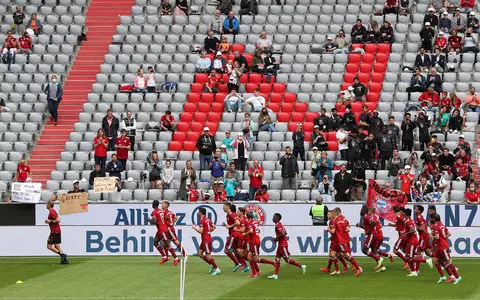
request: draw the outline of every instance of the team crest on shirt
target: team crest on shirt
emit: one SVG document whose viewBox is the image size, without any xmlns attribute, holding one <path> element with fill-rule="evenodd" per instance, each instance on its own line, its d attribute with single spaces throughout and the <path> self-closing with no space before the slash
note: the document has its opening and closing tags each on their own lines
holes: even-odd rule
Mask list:
<svg viewBox="0 0 480 300">
<path fill-rule="evenodd" d="M 391 207 L 391 202 L 382 196 L 380 195 L 376 195 L 373 201 L 373 202 L 375 205 L 376 211 L 380 214 L 385 214 L 389 212 Z"/>
<path fill-rule="evenodd" d="M 258 221 L 259 225 L 264 225 L 266 217 L 264 209 L 262 207 L 255 205 L 246 205 L 245 207 L 244 205 L 245 213 L 246 213 L 250 211 L 253 212 L 254 216 L 254 219 Z"/>
</svg>

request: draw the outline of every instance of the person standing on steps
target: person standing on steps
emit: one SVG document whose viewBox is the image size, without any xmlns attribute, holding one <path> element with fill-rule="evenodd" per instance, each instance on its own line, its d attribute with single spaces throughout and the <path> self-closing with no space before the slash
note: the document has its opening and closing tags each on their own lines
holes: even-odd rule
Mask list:
<svg viewBox="0 0 480 300">
<path fill-rule="evenodd" d="M 51 80 L 47 85 L 44 92 L 47 96 L 48 108 L 51 116 L 50 118 L 54 123 L 54 125 L 57 125 L 58 119 L 58 107 L 60 103 L 62 100 L 63 93 L 63 89 L 60 83 L 57 82 L 57 74 L 56 76 L 55 74 L 51 76 Z"/>
<path fill-rule="evenodd" d="M 104 131 L 105 135 L 108 139 L 108 146 L 107 151 L 115 151 L 115 145 L 120 123 L 119 124 L 119 119 L 114 116 L 113 114 L 113 110 L 109 108 L 107 111 L 107 115 L 103 118 L 102 123 L 102 128 Z"/>
</svg>

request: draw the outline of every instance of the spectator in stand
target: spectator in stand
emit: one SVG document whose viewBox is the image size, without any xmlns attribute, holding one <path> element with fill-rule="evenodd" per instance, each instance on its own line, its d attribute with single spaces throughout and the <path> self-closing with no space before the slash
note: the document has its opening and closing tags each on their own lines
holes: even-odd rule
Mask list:
<svg viewBox="0 0 480 300">
<path fill-rule="evenodd" d="M 407 112 L 405 115 L 405 118 L 401 125 L 402 133 L 402 151 L 405 151 L 412 152 L 413 148 L 414 140 L 414 135 L 413 131 L 415 130 L 416 126 L 415 121 L 414 123 L 411 119 L 411 114 Z"/>
<path fill-rule="evenodd" d="M 408 0 L 400 0 L 399 15 L 407 16 L 411 11 L 409 7 L 410 5 L 410 1 Z"/>
<path fill-rule="evenodd" d="M 437 132 L 444 133 L 448 132 L 449 128 L 448 127 L 449 123 L 450 115 L 445 106 L 444 106 L 440 108 L 440 111 L 437 119 L 436 130 Z"/>
<path fill-rule="evenodd" d="M 441 154 L 441 151 L 442 153 L 444 147 L 443 147 L 442 143 L 438 142 L 436 133 L 435 135 L 434 133 L 432 136 L 431 142 L 430 140 L 429 145 L 432 145 L 436 154 Z"/>
<path fill-rule="evenodd" d="M 317 118 L 314 119 L 314 125 L 318 125 L 321 131 L 323 131 L 328 132 L 329 118 L 326 114 L 326 109 L 324 108 L 322 108 L 320 113 Z"/>
<path fill-rule="evenodd" d="M 237 182 L 236 190 L 239 191 L 240 191 L 240 184 L 243 179 L 243 175 L 244 171 L 241 172 L 237 170 L 234 162 L 230 162 L 229 168 L 230 172 L 232 172 L 233 177 Z"/>
<path fill-rule="evenodd" d="M 347 167 L 352 170 L 354 166 L 354 162 L 361 161 L 361 152 L 360 143 L 359 132 L 357 128 L 353 128 L 350 132 L 350 134 L 348 140 L 348 163 Z"/>
<path fill-rule="evenodd" d="M 447 56 L 447 61 L 448 63 L 446 67 L 446 72 L 455 72 L 456 68 L 457 70 L 458 63 L 460 63 L 461 59 L 460 49 L 458 47 L 457 51 L 452 47 L 450 47 Z"/>
<path fill-rule="evenodd" d="M 356 120 L 355 116 L 351 110 L 351 105 L 347 104 L 349 105 L 346 105 L 345 112 L 342 119 L 342 123 L 344 124 L 346 129 L 350 131 L 354 129 L 356 126 Z"/>
<path fill-rule="evenodd" d="M 73 189 L 68 191 L 68 194 L 80 193 L 84 193 L 86 192 L 83 188 L 79 188 L 79 183 L 81 183 L 77 180 L 76 179 L 73 183 Z"/>
<path fill-rule="evenodd" d="M 362 112 L 360 114 L 359 119 L 358 128 L 362 130 L 366 130 L 369 131 L 370 125 L 371 112 L 369 110 L 368 106 L 364 105 L 362 108 Z"/>
<path fill-rule="evenodd" d="M 395 142 L 396 146 L 395 148 L 398 149 L 400 146 L 400 129 L 399 127 L 395 125 L 395 118 L 394 116 L 390 116 L 389 118 L 389 122 L 387 125 L 387 134 L 391 139 L 391 140 Z"/>
<path fill-rule="evenodd" d="M 432 175 L 434 190 L 435 191 L 442 193 L 442 194 L 441 198 L 439 202 L 445 202 L 447 201 L 450 188 L 450 181 L 447 180 L 444 175 L 440 170 L 435 170 L 433 176 Z"/>
<path fill-rule="evenodd" d="M 247 140 L 250 145 L 253 145 L 252 140 L 254 132 L 255 131 L 257 130 L 255 122 L 252 121 L 250 117 L 252 116 L 248 112 L 244 114 L 244 118 L 242 122 L 240 124 L 241 129 L 245 136 Z"/>
<path fill-rule="evenodd" d="M 211 66 L 211 62 L 210 58 L 206 56 L 206 51 L 202 51 L 201 55 L 198 59 L 196 63 L 196 72 L 199 73 L 208 73 L 210 70 Z"/>
<path fill-rule="evenodd" d="M 432 29 L 431 24 L 430 22 L 426 22 L 424 27 L 420 32 L 420 36 L 422 43 L 421 42 L 421 47 L 425 49 L 428 53 L 432 53 L 432 44 L 435 37 L 435 32 L 433 28 Z"/>
<path fill-rule="evenodd" d="M 441 74 L 442 73 L 445 71 L 445 56 L 443 55 L 441 55 L 440 50 L 439 48 L 436 48 L 434 53 L 431 58 L 431 63 L 432 67 L 431 71 L 433 75 L 434 70 L 435 68 L 435 74 L 438 70 Z M 441 83 L 442 79 L 440 76 L 440 81 Z M 427 84 L 428 82 L 428 76 L 427 78 Z M 440 86 L 440 92 L 441 90 L 441 84 Z"/>
<path fill-rule="evenodd" d="M 454 109 L 454 110 L 450 117 L 448 126 L 450 134 L 451 132 L 455 133 L 462 132 L 465 124 L 465 119 L 464 117 L 460 115 L 460 111 L 458 109 Z"/>
<path fill-rule="evenodd" d="M 226 165 L 228 166 L 230 163 L 228 153 L 226 147 L 226 145 L 222 144 L 220 147 L 221 152 L 221 156 L 219 157 L 224 160 Z"/>
<path fill-rule="evenodd" d="M 356 77 L 354 78 L 353 89 L 354 87 L 353 93 L 355 97 L 356 101 L 360 101 L 365 102 L 366 100 L 366 96 L 368 92 L 368 90 L 366 86 L 362 83 L 360 81 L 358 77 Z"/>
<path fill-rule="evenodd" d="M 265 72 L 267 75 L 267 82 L 269 82 L 269 75 L 271 75 L 276 76 L 279 69 L 279 65 L 280 63 L 276 61 L 276 60 L 272 55 L 272 51 L 266 51 L 265 53 L 266 57 L 264 59 Z"/>
<path fill-rule="evenodd" d="M 176 123 L 175 124 L 174 118 L 171 113 L 171 111 L 167 110 L 163 116 L 161 118 L 159 123 L 160 127 L 160 131 L 169 131 L 174 132 Z"/>
<path fill-rule="evenodd" d="M 132 111 L 128 111 L 130 112 L 127 112 L 127 117 L 123 119 L 122 124 L 122 128 L 126 130 L 127 131 L 127 135 L 130 141 L 130 150 L 134 150 L 135 141 L 136 129 L 136 121 L 133 117 Z"/>
<path fill-rule="evenodd" d="M 365 182 L 366 180 L 365 168 L 363 162 L 364 161 L 359 160 L 354 162 L 354 167 L 352 173 L 352 184 L 351 193 L 352 201 L 362 201 L 363 197 L 363 193 L 366 188 L 367 187 Z"/>
<path fill-rule="evenodd" d="M 48 108 L 50 113 L 50 120 L 54 122 L 54 125 L 57 125 L 58 119 L 58 106 L 62 100 L 63 94 L 63 88 L 61 84 L 57 80 L 57 75 L 51 75 L 51 81 L 47 85 L 44 91 L 46 95 Z"/>
<path fill-rule="evenodd" d="M 265 106 L 266 108 L 266 101 L 264 97 L 260 95 L 260 89 L 258 88 L 257 87 L 254 91 L 254 96 L 251 97 L 245 100 L 245 104 L 251 105 L 253 109 L 256 112 L 260 112 Z"/>
<path fill-rule="evenodd" d="M 433 86 L 435 92 L 440 93 L 441 93 L 442 89 L 443 82 L 441 77 L 437 72 L 436 68 L 432 67 L 431 69 L 431 73 L 428 75 L 427 76 L 426 82 L 426 86 Z"/>
<path fill-rule="evenodd" d="M 342 161 L 348 160 L 348 139 L 349 135 L 347 131 L 345 129 L 345 125 L 342 124 L 336 134 L 336 138 L 338 143 L 338 148 L 340 152 Z"/>
<path fill-rule="evenodd" d="M 256 43 L 256 45 L 257 49 L 261 49 L 263 52 L 270 51 L 272 50 L 272 46 L 273 44 L 272 40 L 267 37 L 267 33 L 264 31 L 263 31 L 260 36 Z"/>
<path fill-rule="evenodd" d="M 331 160 L 327 158 L 328 155 L 326 151 L 322 151 L 320 155 L 320 158 L 317 163 L 317 167 L 318 171 L 317 174 L 317 178 L 318 182 L 320 182 L 322 177 L 324 176 L 328 176 L 328 179 L 331 180 L 333 179 L 332 172 L 334 168 L 334 164 Z"/>
<path fill-rule="evenodd" d="M 439 23 L 439 19 L 437 15 L 435 13 L 435 9 L 434 7 L 430 7 L 429 9 L 428 7 L 428 12 L 424 17 L 423 23 L 430 23 L 433 29 L 436 29 Z"/>
<path fill-rule="evenodd" d="M 351 32 L 351 37 L 352 43 L 364 43 L 366 40 L 366 28 L 362 25 L 361 21 L 362 23 L 361 19 L 357 19 L 356 23 L 353 26 Z"/>
<path fill-rule="evenodd" d="M 93 143 L 94 143 L 93 148 L 94 146 L 94 156 L 95 164 L 101 165 L 100 166 L 102 171 L 105 171 L 106 158 L 107 154 L 107 148 L 109 144 L 108 139 L 109 138 L 105 137 L 105 133 L 103 129 L 99 129 Z"/>
<path fill-rule="evenodd" d="M 468 204 L 479 204 L 480 202 L 480 192 L 478 191 L 475 183 L 470 183 L 466 192 L 465 193 L 465 199 Z"/>
<path fill-rule="evenodd" d="M 383 120 L 379 117 L 379 113 L 376 109 L 373 113 L 372 117 L 370 119 L 370 133 L 371 133 L 375 136 L 381 131 L 384 125 Z"/>
<path fill-rule="evenodd" d="M 205 169 L 205 165 L 209 166 L 212 162 L 213 160 L 212 156 L 216 149 L 216 146 L 214 137 L 209 133 L 209 128 L 204 126 L 203 133 L 198 139 L 196 143 L 196 147 L 199 151 L 200 167 L 200 171 L 204 170 Z"/>
<path fill-rule="evenodd" d="M 470 30 L 470 32 L 478 33 L 479 31 L 480 26 L 479 21 L 476 17 L 476 16 L 475 12 L 471 11 L 469 14 L 469 17 L 467 18 L 466 25 L 467 30 Z"/>
<path fill-rule="evenodd" d="M 433 161 L 433 157 L 437 155 L 437 153 L 436 153 L 433 145 L 429 143 L 428 148 L 421 154 L 420 158 L 425 161 L 423 162 L 426 164 L 427 164 Z"/>
<path fill-rule="evenodd" d="M 25 27 L 23 23 L 24 23 L 25 15 L 21 6 L 17 6 L 16 9 L 16 10 L 13 14 L 13 19 L 12 30 L 13 28 L 15 34 L 20 35 L 24 32 Z"/>
<path fill-rule="evenodd" d="M 258 5 L 256 0 L 241 0 L 240 5 L 239 15 L 257 15 L 258 13 Z"/>
<path fill-rule="evenodd" d="M 196 171 L 192 168 L 192 164 L 190 160 L 186 160 L 186 166 L 185 168 L 181 170 L 180 179 L 180 185 L 178 193 L 180 198 L 180 199 L 184 200 L 188 200 L 187 199 L 189 188 L 191 192 L 191 189 L 195 190 L 196 176 Z"/>
<path fill-rule="evenodd" d="M 317 179 L 317 175 L 319 170 L 318 163 L 321 157 L 317 147 L 313 147 L 313 153 L 311 158 L 310 167 L 310 173 L 313 178 L 313 189 L 317 189 L 318 185 Z"/>
<path fill-rule="evenodd" d="M 247 61 L 245 57 L 237 50 L 234 53 L 234 62 L 237 62 L 238 64 L 241 68 L 242 72 L 248 72 L 249 68 L 248 62 Z"/>
<path fill-rule="evenodd" d="M 2 59 L 5 64 L 9 64 L 14 63 L 15 57 L 15 55 L 17 51 L 17 43 L 16 39 L 13 35 L 13 34 L 12 30 L 8 30 L 6 39 L 5 40 L 3 44 L 2 51 Z"/>
<path fill-rule="evenodd" d="M 467 163 L 463 162 L 461 158 L 456 158 L 455 165 L 454 163 L 453 170 L 453 178 L 454 178 L 459 181 L 469 181 L 470 174 L 469 173 L 469 167 Z"/>
<path fill-rule="evenodd" d="M 422 107 L 426 107 L 430 110 L 435 112 L 438 111 L 439 99 L 438 93 L 435 92 L 433 85 L 429 85 L 431 86 L 428 86 L 427 91 L 423 92 L 420 96 L 418 100 L 419 101 L 420 101 Z"/>
<path fill-rule="evenodd" d="M 434 191 L 433 188 L 432 184 L 428 181 L 426 177 L 421 175 L 418 182 L 415 184 L 415 188 L 420 195 L 423 196 L 424 196 Z"/>
<path fill-rule="evenodd" d="M 243 69 L 242 69 L 237 61 L 234 61 L 233 68 L 232 70 L 228 72 L 229 79 L 227 85 L 229 93 L 230 93 L 234 90 L 238 91 L 238 90 L 240 86 L 240 77 L 241 77 L 243 73 Z"/>
<path fill-rule="evenodd" d="M 218 46 L 218 51 L 219 51 L 223 54 L 228 54 L 230 50 L 230 43 L 228 41 L 227 36 L 223 36 L 222 35 L 220 44 Z"/>
<path fill-rule="evenodd" d="M 262 179 L 264 175 L 264 171 L 262 167 L 260 165 L 258 160 L 254 160 L 253 165 L 252 167 L 248 169 L 248 175 L 250 179 L 249 188 L 249 199 L 254 201 L 254 197 L 256 192 L 262 185 Z"/>
<path fill-rule="evenodd" d="M 317 125 L 314 126 L 314 131 L 310 136 L 310 143 L 313 147 L 317 147 L 319 151 L 328 151 L 328 144 L 325 139 L 324 135 L 320 130 L 319 126 Z"/>
<path fill-rule="evenodd" d="M 459 8 L 457 8 L 454 15 L 452 19 L 452 27 L 455 31 L 460 32 L 464 32 L 466 28 L 466 18 L 465 16 L 461 14 L 461 9 Z"/>
<path fill-rule="evenodd" d="M 143 69 L 138 69 L 137 74 L 137 75 L 134 79 L 133 92 L 136 93 L 141 93 L 146 94 L 147 92 L 147 79 L 144 75 Z"/>
<path fill-rule="evenodd" d="M 124 167 L 122 163 L 117 159 L 117 155 L 116 154 L 112 154 L 111 157 L 111 161 L 107 164 L 106 168 L 106 172 L 110 173 L 109 174 L 109 177 L 116 177 L 120 179 L 121 179 L 121 173 L 124 169 Z"/>
<path fill-rule="evenodd" d="M 204 86 L 204 93 L 218 93 L 219 84 L 220 80 L 217 76 L 216 71 L 217 70 L 213 69 L 208 76 Z"/>
<path fill-rule="evenodd" d="M 338 96 L 338 103 L 343 104 L 348 104 L 352 102 L 355 102 L 354 87 L 352 86 L 350 86 L 346 89 L 348 90 L 341 91 Z"/>
<path fill-rule="evenodd" d="M 264 67 L 265 69 L 264 62 L 262 56 L 262 51 L 261 49 L 257 49 L 256 52 L 253 57 L 251 64 L 251 72 L 259 73 L 263 74 L 264 72 Z"/>
<path fill-rule="evenodd" d="M 331 111 L 331 116 L 329 120 L 329 130 L 334 131 L 339 129 L 342 122 L 342 116 L 339 115 L 336 109 L 337 108 L 332 108 Z"/>
<path fill-rule="evenodd" d="M 226 132 L 225 130 L 225 137 L 222 141 L 222 145 L 224 145 L 228 151 L 232 151 L 234 149 L 232 145 L 231 147 L 231 143 L 233 142 L 233 138 L 231 137 L 231 133 L 228 129 Z"/>
<path fill-rule="evenodd" d="M 226 177 L 224 181 L 224 184 L 226 192 L 227 200 L 231 202 L 233 201 L 236 193 L 236 187 L 238 184 L 233 176 L 233 173 L 230 171 L 228 171 L 226 175 Z"/>
<path fill-rule="evenodd" d="M 470 112 L 480 112 L 480 95 L 476 94 L 475 88 L 473 87 L 471 87 L 469 91 L 469 93 L 466 97 L 466 101 L 465 102 L 467 111 Z"/>
<path fill-rule="evenodd" d="M 112 108 L 107 110 L 107 115 L 103 118 L 102 123 L 102 129 L 104 130 L 105 134 L 105 135 L 108 139 L 108 151 L 114 151 L 115 149 L 115 144 L 118 133 L 119 127 L 119 120 L 114 115 L 113 117 L 113 112 Z"/>
<path fill-rule="evenodd" d="M 89 177 L 89 181 L 90 189 L 93 189 L 94 185 L 94 182 L 95 178 L 100 177 L 106 177 L 106 174 L 104 170 L 102 170 L 101 165 L 96 163 L 94 169 L 90 174 Z"/>
<path fill-rule="evenodd" d="M 379 42 L 388 43 L 392 44 L 394 40 L 394 35 L 393 28 L 389 22 L 385 20 L 383 26 L 381 26 L 380 31 Z"/>
<path fill-rule="evenodd" d="M 154 70 L 152 66 L 150 66 L 148 67 L 147 84 L 147 92 L 150 93 L 155 93 L 156 91 L 156 86 L 155 75 Z"/>
<path fill-rule="evenodd" d="M 38 36 L 40 33 L 42 29 L 42 27 L 41 22 L 37 19 L 37 15 L 36 13 L 32 13 L 31 15 L 31 19 L 29 20 L 26 27 L 32 29 L 35 35 Z"/>
<path fill-rule="evenodd" d="M 226 65 L 226 61 L 225 60 L 222 56 L 222 53 L 219 51 L 217 51 L 216 55 L 213 61 L 211 66 L 212 70 L 210 71 L 216 71 L 216 73 L 223 74 L 225 70 Z"/>
<path fill-rule="evenodd" d="M 429 69 L 431 65 L 430 55 L 429 55 L 425 53 L 425 49 L 422 47 L 421 46 L 420 50 L 415 59 L 415 63 L 414 64 L 415 68 L 419 68 L 422 72 L 427 73 L 429 72 Z"/>
<path fill-rule="evenodd" d="M 440 53 L 441 52 L 446 53 L 444 54 L 448 53 L 448 49 L 447 44 L 448 42 L 444 35 L 444 33 L 443 31 L 439 31 L 438 36 L 435 41 L 435 51 L 433 56 L 432 54 L 432 61 L 434 57 L 438 57 L 439 59 L 445 56 L 441 56 Z M 437 53 L 437 48 L 439 51 L 438 55 Z M 432 62 L 432 66 L 434 63 L 435 62 Z"/>
<path fill-rule="evenodd" d="M 475 38 L 473 36 L 471 32 L 466 32 L 464 37 L 463 40 L 463 46 L 462 53 L 474 52 L 476 54 L 479 52 L 479 48 L 477 46 L 477 42 Z M 475 54 L 474 58 L 476 64 L 476 55 Z"/>
<path fill-rule="evenodd" d="M 222 25 L 223 24 L 220 10 L 216 10 L 214 15 L 210 18 L 208 25 L 208 31 L 212 31 L 217 34 L 223 34 Z"/>
<path fill-rule="evenodd" d="M 350 201 L 350 194 L 351 196 L 350 190 L 352 186 L 352 176 L 348 173 L 346 171 L 346 165 L 342 164 L 340 168 L 340 172 L 338 172 L 335 176 L 334 180 L 335 196 L 335 202 L 346 202 Z"/>
<path fill-rule="evenodd" d="M 14 178 L 13 181 L 18 182 L 28 182 L 32 181 L 32 173 L 30 167 L 28 166 L 24 157 L 22 157 L 17 167 L 16 173 Z"/>
<path fill-rule="evenodd" d="M 175 0 L 175 7 L 173 12 L 175 16 L 187 16 L 188 14 L 188 5 L 187 0 Z"/>
<path fill-rule="evenodd" d="M 26 30 L 24 30 L 22 35 L 19 39 L 18 44 L 18 49 L 17 53 L 31 54 L 32 52 L 32 40 L 30 36 Z"/>
<path fill-rule="evenodd" d="M 281 157 L 279 162 L 282 167 L 281 174 L 283 183 L 282 184 L 282 189 L 291 189 L 296 190 L 298 186 L 295 178 L 299 176 L 299 171 L 298 164 L 296 158 L 291 154 L 291 149 L 288 145 L 285 149 L 285 154 Z"/>
<path fill-rule="evenodd" d="M 336 36 L 334 42 L 336 48 L 333 53 L 336 54 L 348 54 L 349 51 L 348 46 L 348 42 L 346 38 L 344 30 L 340 30 Z"/>
<path fill-rule="evenodd" d="M 161 177 L 161 173 L 163 169 L 163 165 L 156 151 L 153 152 L 148 155 L 147 160 L 148 165 L 149 163 L 149 181 L 151 184 L 151 189 L 158 189 L 162 187 Z"/>
<path fill-rule="evenodd" d="M 394 183 L 394 181 L 397 177 L 402 169 L 404 164 L 402 159 L 400 158 L 399 153 L 397 149 L 393 149 L 392 155 L 393 156 L 389 159 L 387 171 L 388 169 L 388 175 L 392 184 Z"/>
<path fill-rule="evenodd" d="M 325 43 L 324 48 L 325 53 L 330 54 L 334 53 L 334 52 L 336 49 L 335 43 L 333 42 L 333 38 L 330 36 L 327 37 L 327 42 Z"/>
<path fill-rule="evenodd" d="M 464 135 L 460 135 L 459 137 L 459 141 L 457 145 L 457 146 L 453 152 L 455 154 L 460 153 L 463 149 L 467 155 L 470 156 L 471 156 L 471 148 L 469 143 L 465 141 L 465 139 Z"/>
<path fill-rule="evenodd" d="M 385 0 L 384 5 L 383 11 L 383 15 L 392 14 L 398 14 L 399 12 L 399 0 Z"/>
<path fill-rule="evenodd" d="M 116 152 L 118 160 L 122 163 L 123 169 L 126 170 L 127 163 L 128 157 L 128 152 L 131 147 L 130 139 L 127 136 L 127 131 L 123 128 L 121 131 L 121 135 L 118 139 L 117 137 L 115 144 Z"/>
<path fill-rule="evenodd" d="M 471 160 L 469 154 L 468 156 L 465 150 L 459 150 L 461 151 L 457 152 L 456 159 L 459 158 L 461 158 L 463 163 L 468 164 L 466 165 L 470 165 Z"/>
<path fill-rule="evenodd" d="M 369 43 L 377 43 L 379 42 L 380 34 L 380 26 L 379 26 L 377 21 L 373 20 L 369 25 L 368 27 L 368 31 L 366 33 L 366 42 Z"/>
<path fill-rule="evenodd" d="M 241 110 L 243 103 L 243 99 L 239 94 L 238 96 L 237 91 L 235 88 L 231 90 L 231 92 L 225 97 L 224 102 L 225 106 L 225 110 L 229 112 L 229 113 L 234 112 L 239 112 L 243 111 Z"/>
<path fill-rule="evenodd" d="M 411 77 L 410 81 L 410 85 L 406 90 L 408 94 L 408 99 L 410 100 L 411 93 L 416 92 L 425 92 L 426 88 L 426 81 L 425 77 L 421 74 L 421 70 L 422 69 L 418 68 L 415 70 L 415 74 Z"/>
<path fill-rule="evenodd" d="M 449 96 L 451 101 L 451 103 L 453 107 L 458 109 L 463 110 L 462 107 L 462 101 L 459 97 L 458 98 L 454 92 L 451 92 Z M 468 98 L 468 95 L 467 96 Z"/>
<path fill-rule="evenodd" d="M 223 180 L 224 179 L 216 181 L 215 182 L 213 185 L 214 197 L 214 202 L 226 202 L 227 200 L 226 189 L 225 191 Z"/>
<path fill-rule="evenodd" d="M 274 132 L 276 132 L 276 129 L 268 112 L 267 108 L 262 108 L 262 109 L 259 115 L 258 120 L 259 131 L 267 131 L 271 133 Z"/>
<path fill-rule="evenodd" d="M 204 40 L 204 51 L 205 51 L 210 54 L 215 54 L 217 51 L 217 47 L 219 43 L 220 45 L 220 40 L 216 37 L 214 36 L 214 32 L 211 30 L 209 30 L 207 36 Z"/>
<path fill-rule="evenodd" d="M 239 132 L 236 137 L 230 144 L 234 149 L 233 160 L 234 158 L 235 165 L 237 170 L 244 171 L 246 167 L 246 163 L 249 158 L 249 153 L 250 145 L 248 142 L 248 140 L 244 139 L 244 135 L 243 132 Z"/>
<path fill-rule="evenodd" d="M 229 15 L 224 19 L 223 26 L 223 30 L 222 28 L 223 34 L 234 34 L 234 35 L 238 34 L 239 30 L 239 22 L 237 18 L 235 16 L 233 11 L 231 11 L 227 14 Z"/>
<path fill-rule="evenodd" d="M 256 191 L 255 195 L 254 200 L 257 201 L 264 203 L 268 202 L 269 198 L 268 190 L 267 185 L 263 185 Z"/>
<path fill-rule="evenodd" d="M 462 45 L 461 43 L 462 41 L 462 37 L 458 35 L 456 30 L 452 30 L 450 35 L 448 39 L 448 43 L 450 48 L 454 48 L 455 50 L 460 49 L 461 49 Z"/>
<path fill-rule="evenodd" d="M 292 134 L 293 146 L 293 156 L 297 159 L 300 154 L 300 159 L 305 162 L 305 150 L 304 146 L 305 138 L 305 133 L 303 130 L 303 124 L 301 123 L 297 123 L 296 131 Z"/>
<path fill-rule="evenodd" d="M 462 7 L 461 12 L 466 13 L 471 13 L 475 5 L 475 4 L 474 0 L 460 0 L 460 6 Z"/>
<path fill-rule="evenodd" d="M 172 15 L 172 6 L 169 2 L 169 0 L 162 0 L 161 6 L 161 10 L 160 14 L 163 15 Z"/>
<path fill-rule="evenodd" d="M 162 185 L 164 190 L 173 188 L 173 184 L 174 170 L 172 166 L 171 167 L 171 162 L 170 160 L 166 160 L 165 163 L 165 167 L 162 171 Z"/>
<path fill-rule="evenodd" d="M 440 20 L 439 21 L 439 30 L 443 31 L 441 32 L 445 32 L 449 33 L 452 28 L 452 21 L 449 17 L 449 15 L 448 11 L 444 11 Z"/>
<path fill-rule="evenodd" d="M 414 184 L 415 178 L 415 174 L 411 173 L 411 168 L 409 165 L 405 165 L 405 167 L 403 170 L 399 170 L 399 173 L 397 179 L 401 181 L 401 190 L 405 195 L 406 193 L 409 202 L 411 202 L 412 201 L 411 196 L 411 188 Z"/>
<path fill-rule="evenodd" d="M 7 107 L 6 106 L 5 102 L 3 98 L 0 98 L 0 113 L 3 112 L 7 112 L 11 110 Z"/>
<path fill-rule="evenodd" d="M 371 131 L 364 139 L 360 141 L 360 146 L 359 144 L 362 160 L 368 169 L 375 169 L 375 165 L 374 161 L 376 154 L 376 149 L 377 151 L 375 140 L 375 136 Z"/>
<path fill-rule="evenodd" d="M 442 172 L 446 172 L 450 173 L 452 172 L 452 168 L 455 162 L 455 159 L 453 155 L 449 153 L 449 149 L 448 148 L 444 148 L 446 149 L 443 149 L 443 153 L 438 158 L 439 165 Z"/>
<path fill-rule="evenodd" d="M 440 100 L 439 104 L 440 108 L 441 106 L 445 106 L 447 107 L 447 111 L 451 111 L 451 109 L 452 107 L 450 98 L 448 96 L 448 92 L 446 91 L 442 91 L 440 96 Z"/>
</svg>

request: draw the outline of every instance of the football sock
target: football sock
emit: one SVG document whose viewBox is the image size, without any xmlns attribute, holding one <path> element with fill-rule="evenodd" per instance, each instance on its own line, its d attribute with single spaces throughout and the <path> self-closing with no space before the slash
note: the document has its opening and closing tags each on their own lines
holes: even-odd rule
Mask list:
<svg viewBox="0 0 480 300">
<path fill-rule="evenodd" d="M 274 274 L 277 275 L 278 275 L 280 267 L 280 263 L 278 260 L 278 262 L 276 261 L 274 265 L 275 269 Z"/>
<path fill-rule="evenodd" d="M 443 277 L 444 275 L 444 273 L 443 273 L 441 264 L 438 262 L 437 263 L 436 261 L 435 266 L 437 270 L 440 275 L 440 277 Z"/>
<path fill-rule="evenodd" d="M 381 251 L 376 252 L 379 253 L 377 254 L 384 257 L 388 257 L 389 256 L 388 253 Z"/>
<path fill-rule="evenodd" d="M 260 273 L 259 265 L 257 261 L 254 261 L 255 266 L 257 274 L 258 273 Z"/>
<path fill-rule="evenodd" d="M 256 274 L 257 273 L 255 265 L 255 263 L 254 259 L 252 259 L 249 261 L 252 272 L 252 274 Z"/>
<path fill-rule="evenodd" d="M 175 260 L 177 257 L 177 256 L 174 249 L 171 247 L 167 250 L 172 254 L 172 255 Z"/>
<path fill-rule="evenodd" d="M 275 264 L 274 261 L 269 260 L 262 258 L 260 258 L 259 261 L 260 263 L 273 265 Z"/>
<path fill-rule="evenodd" d="M 204 254 L 201 258 L 208 264 L 210 265 L 211 263 Z"/>
<path fill-rule="evenodd" d="M 332 258 L 329 258 L 327 266 L 328 267 L 326 268 L 330 270 L 333 260 Z"/>
<path fill-rule="evenodd" d="M 449 276 L 452 276 L 453 274 L 449 266 L 448 264 L 448 266 L 444 266 L 445 271 L 446 271 Z"/>
<path fill-rule="evenodd" d="M 452 264 L 450 264 L 449 268 L 454 276 L 455 278 L 459 278 L 459 275 L 457 271 L 455 266 Z"/>
<path fill-rule="evenodd" d="M 347 267 L 347 264 L 344 258 L 340 256 L 339 258 L 338 256 L 338 260 L 342 263 L 343 267 Z"/>
<path fill-rule="evenodd" d="M 374 253 L 369 250 L 368 249 L 368 253 L 367 251 L 369 257 L 373 258 L 374 260 L 378 262 L 380 258 L 379 255 L 374 254 Z"/>
<path fill-rule="evenodd" d="M 335 258 L 333 261 L 335 269 L 335 271 L 339 272 L 337 271 L 339 271 L 338 259 Z"/>
<path fill-rule="evenodd" d="M 235 266 L 239 264 L 239 262 L 237 258 L 233 252 L 228 251 L 227 254 L 228 257 L 234 262 Z"/>
<path fill-rule="evenodd" d="M 165 254 L 165 253 L 164 249 L 159 245 L 155 247 L 157 248 L 157 249 L 162 256 L 163 257 L 167 256 Z"/>
<path fill-rule="evenodd" d="M 400 258 L 405 262 L 408 262 L 404 254 L 398 250 L 395 250 L 393 251 L 395 255 L 396 255 Z"/>
<path fill-rule="evenodd" d="M 293 259 L 289 259 L 288 262 L 290 264 L 296 266 L 296 267 L 301 268 L 301 264 L 300 264 L 294 260 Z"/>
<path fill-rule="evenodd" d="M 360 268 L 357 262 L 353 256 L 352 256 L 348 259 L 346 260 L 349 260 L 356 269 L 359 270 Z"/>
<path fill-rule="evenodd" d="M 245 267 L 247 267 L 247 260 L 246 262 L 245 258 L 241 257 L 238 257 L 239 262 Z"/>
<path fill-rule="evenodd" d="M 215 262 L 216 261 L 212 258 L 210 258 L 209 263 L 210 264 L 212 265 L 214 269 L 217 269 L 218 267 Z"/>
</svg>

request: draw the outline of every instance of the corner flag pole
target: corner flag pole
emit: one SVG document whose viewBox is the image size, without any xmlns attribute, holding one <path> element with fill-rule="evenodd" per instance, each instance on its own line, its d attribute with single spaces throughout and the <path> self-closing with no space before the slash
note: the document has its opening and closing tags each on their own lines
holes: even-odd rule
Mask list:
<svg viewBox="0 0 480 300">
<path fill-rule="evenodd" d="M 184 300 L 185 283 L 186 269 L 186 265 L 188 258 L 188 256 L 185 256 L 184 258 L 180 260 L 180 300 Z"/>
</svg>

